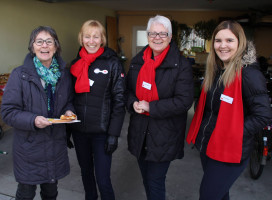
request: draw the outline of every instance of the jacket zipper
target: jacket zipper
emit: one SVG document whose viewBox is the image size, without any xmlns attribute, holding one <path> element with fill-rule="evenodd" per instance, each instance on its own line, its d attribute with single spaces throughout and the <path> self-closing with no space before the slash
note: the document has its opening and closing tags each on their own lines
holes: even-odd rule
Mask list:
<svg viewBox="0 0 272 200">
<path fill-rule="evenodd" d="M 213 110 L 212 103 L 214 98 L 214 94 L 218 86 L 218 84 L 221 79 L 222 73 L 220 73 L 220 75 L 217 81 L 216 86 L 213 92 L 211 102 L 211 114 L 210 114 L 208 122 L 205 126 L 203 130 L 203 136 L 201 141 L 200 152 L 202 152 L 203 142 L 205 138 L 205 133 L 204 135 L 206 127 L 209 125 L 213 112 Z"/>
<path fill-rule="evenodd" d="M 85 93 L 85 99 L 84 112 L 84 127 L 86 123 L 86 119 L 87 105 L 87 93 Z"/>
</svg>

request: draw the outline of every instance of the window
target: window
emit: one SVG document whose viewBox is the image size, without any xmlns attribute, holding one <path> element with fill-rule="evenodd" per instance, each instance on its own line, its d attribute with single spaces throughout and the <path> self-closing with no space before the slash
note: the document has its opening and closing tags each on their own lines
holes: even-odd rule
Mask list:
<svg viewBox="0 0 272 200">
<path fill-rule="evenodd" d="M 148 43 L 147 36 L 147 34 L 146 30 L 142 31 L 144 30 L 138 30 L 137 33 L 137 48 L 138 46 L 142 47 L 146 46 Z"/>
<path fill-rule="evenodd" d="M 133 57 L 145 47 L 148 43 L 147 37 L 146 28 L 145 26 L 135 26 L 133 27 L 133 31 L 132 48 L 132 57 Z"/>
</svg>

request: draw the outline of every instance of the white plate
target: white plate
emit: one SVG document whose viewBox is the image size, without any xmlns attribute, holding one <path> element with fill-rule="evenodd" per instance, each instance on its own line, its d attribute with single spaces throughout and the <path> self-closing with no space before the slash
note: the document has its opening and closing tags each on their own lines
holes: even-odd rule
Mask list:
<svg viewBox="0 0 272 200">
<path fill-rule="evenodd" d="M 65 120 L 54 118 L 49 118 L 47 119 L 53 123 L 54 124 L 67 123 L 71 123 L 82 122 L 79 120 Z"/>
</svg>

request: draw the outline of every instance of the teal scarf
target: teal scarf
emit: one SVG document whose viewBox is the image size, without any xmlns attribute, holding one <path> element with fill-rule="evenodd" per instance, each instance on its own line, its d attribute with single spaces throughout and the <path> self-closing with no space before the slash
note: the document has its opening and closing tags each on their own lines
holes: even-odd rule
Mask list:
<svg viewBox="0 0 272 200">
<path fill-rule="evenodd" d="M 55 57 L 53 57 L 52 62 L 49 68 L 45 67 L 36 56 L 33 59 L 34 64 L 37 72 L 41 79 L 45 82 L 45 86 L 44 89 L 47 95 L 48 103 L 48 111 L 49 117 L 52 117 L 53 112 L 54 108 L 54 101 L 56 86 L 57 82 L 61 75 L 61 73 L 59 69 L 59 65 L 56 60 Z"/>
</svg>

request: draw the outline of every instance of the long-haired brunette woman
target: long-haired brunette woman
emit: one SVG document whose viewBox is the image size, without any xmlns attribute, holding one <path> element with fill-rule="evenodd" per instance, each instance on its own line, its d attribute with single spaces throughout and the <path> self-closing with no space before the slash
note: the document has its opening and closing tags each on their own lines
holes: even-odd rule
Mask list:
<svg viewBox="0 0 272 200">
<path fill-rule="evenodd" d="M 252 43 L 247 42 L 245 34 L 240 24 L 234 21 L 222 21 L 214 31 L 212 38 L 212 45 L 210 53 L 207 60 L 206 72 L 202 90 L 197 108 L 191 124 L 187 138 L 188 143 L 193 143 L 200 152 L 201 161 L 204 173 L 200 188 L 200 200 L 225 200 L 229 199 L 229 189 L 242 172 L 246 168 L 253 145 L 255 135 L 270 122 L 271 116 L 271 110 L 267 92 L 265 80 L 256 63 L 256 52 Z"/>
</svg>

